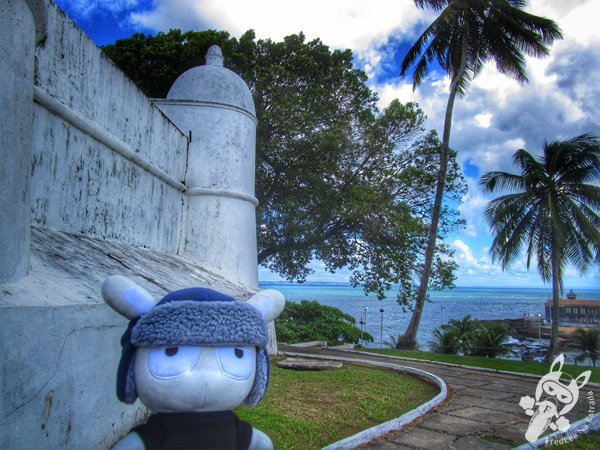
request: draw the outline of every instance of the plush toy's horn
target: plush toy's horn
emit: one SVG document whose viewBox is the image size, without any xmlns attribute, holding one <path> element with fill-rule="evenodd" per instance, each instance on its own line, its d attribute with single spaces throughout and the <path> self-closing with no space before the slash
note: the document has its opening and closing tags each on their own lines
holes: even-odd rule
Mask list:
<svg viewBox="0 0 600 450">
<path fill-rule="evenodd" d="M 285 300 L 283 294 L 276 290 L 270 289 L 266 289 L 258 292 L 248 299 L 247 302 L 260 311 L 263 318 L 266 322 L 272 321 L 280 315 L 285 306 Z"/>
<path fill-rule="evenodd" d="M 154 307 L 157 302 L 148 291 L 124 276 L 116 275 L 107 278 L 102 285 L 102 295 L 107 304 L 120 314 L 130 319 L 144 314 Z"/>
</svg>

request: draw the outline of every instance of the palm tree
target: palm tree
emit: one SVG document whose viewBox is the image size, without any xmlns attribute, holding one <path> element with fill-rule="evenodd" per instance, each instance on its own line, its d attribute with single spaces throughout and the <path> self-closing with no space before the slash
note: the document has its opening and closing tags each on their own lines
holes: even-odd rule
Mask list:
<svg viewBox="0 0 600 450">
<path fill-rule="evenodd" d="M 600 329 L 591 329 L 579 328 L 574 332 L 573 337 L 572 346 L 582 351 L 576 358 L 577 361 L 584 361 L 586 357 L 589 357 L 594 367 L 600 355 Z"/>
<path fill-rule="evenodd" d="M 446 181 L 453 107 L 457 93 L 464 95 L 470 82 L 481 70 L 486 62 L 494 61 L 498 70 L 522 82 L 527 82 L 524 55 L 543 56 L 549 54 L 549 47 L 555 39 L 562 39 L 562 33 L 556 23 L 551 20 L 529 14 L 521 9 L 526 5 L 526 0 L 414 0 L 418 8 L 430 7 L 441 13 L 418 38 L 402 62 L 400 76 L 405 76 L 410 68 L 416 63 L 413 75 L 413 90 L 421 83 L 435 59 L 450 78 L 451 82 L 445 117 L 436 190 L 424 262 L 412 317 L 400 346 L 413 349 L 416 345 L 416 336 L 426 298 L 438 234 L 438 227 Z"/>
<path fill-rule="evenodd" d="M 559 293 L 563 288 L 562 278 L 566 264 L 570 264 L 583 274 L 595 263 L 600 263 L 600 185 L 600 140 L 588 133 L 568 140 L 546 143 L 543 148 L 544 155 L 537 159 L 523 149 L 517 151 L 513 157 L 514 164 L 522 170 L 520 175 L 503 172 L 490 172 L 483 175 L 480 182 L 489 193 L 501 190 L 513 192 L 490 201 L 484 213 L 494 235 L 491 251 L 494 260 L 499 260 L 503 269 L 511 265 L 525 248 L 528 268 L 534 256 L 543 281 L 552 283 L 553 297 L 551 341 L 547 359 L 550 360 L 557 351 L 557 340 L 559 324 Z"/>
<path fill-rule="evenodd" d="M 457 354 L 460 347 L 460 340 L 458 335 L 454 331 L 450 329 L 446 329 L 442 326 L 437 328 L 434 332 L 434 340 L 429 341 L 430 350 L 437 353 L 450 354 Z"/>
<path fill-rule="evenodd" d="M 458 338 L 459 349 L 463 352 L 463 355 L 467 355 L 473 342 L 475 335 L 479 328 L 480 324 L 478 321 L 472 319 L 469 314 L 461 319 L 451 319 L 446 327 L 446 329 L 453 332 Z"/>
<path fill-rule="evenodd" d="M 505 324 L 498 322 L 484 322 L 479 325 L 479 328 L 474 336 L 473 346 L 471 348 L 470 354 L 474 356 L 482 356 L 492 358 L 505 355 L 512 351 L 512 345 L 507 343 L 510 333 L 509 329 Z"/>
</svg>

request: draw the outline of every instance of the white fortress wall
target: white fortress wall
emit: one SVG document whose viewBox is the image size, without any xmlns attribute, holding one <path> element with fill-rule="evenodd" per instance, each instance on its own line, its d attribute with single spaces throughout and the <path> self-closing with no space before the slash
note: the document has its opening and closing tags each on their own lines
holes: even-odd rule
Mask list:
<svg viewBox="0 0 600 450">
<path fill-rule="evenodd" d="M 53 229 L 111 239 L 173 253 L 177 253 L 182 226 L 183 194 L 187 152 L 187 139 L 95 45 L 58 7 L 48 1 L 48 32 L 44 43 L 36 52 L 33 122 L 33 151 L 31 189 L 33 223 Z"/>
<path fill-rule="evenodd" d="M 155 295 L 194 285 L 211 287 L 238 299 L 247 298 L 257 286 L 254 181 L 254 145 L 247 144 L 248 154 L 226 149 L 233 162 L 223 161 L 221 152 L 210 164 L 198 153 L 189 160 L 188 129 L 179 130 L 95 45 L 51 0 L 0 0 L 0 61 L 5 73 L 0 90 L 0 208 L 0 408 L 0 448 L 15 449 L 47 448 L 99 449 L 110 447 L 144 416 L 145 410 L 139 403 L 129 406 L 119 403 L 115 394 L 115 377 L 120 354 L 119 336 L 125 331 L 126 322 L 101 302 L 100 285 L 105 276 L 116 273 L 129 276 Z M 205 167 L 224 168 L 225 181 L 187 183 L 188 160 L 200 174 Z M 243 116 L 235 123 L 249 125 L 245 135 L 253 139 L 255 122 Z"/>
</svg>

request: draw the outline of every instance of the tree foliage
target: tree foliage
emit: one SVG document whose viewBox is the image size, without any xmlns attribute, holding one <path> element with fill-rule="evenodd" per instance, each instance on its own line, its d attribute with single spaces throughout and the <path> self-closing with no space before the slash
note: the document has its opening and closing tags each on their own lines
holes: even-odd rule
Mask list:
<svg viewBox="0 0 600 450">
<path fill-rule="evenodd" d="M 506 325 L 500 322 L 485 322 L 480 324 L 478 329 L 474 336 L 469 355 L 493 358 L 511 353 L 512 346 L 506 342 L 510 335 L 510 331 Z"/>
<path fill-rule="evenodd" d="M 524 54 L 536 57 L 549 55 L 549 46 L 556 40 L 562 38 L 562 33 L 556 23 L 549 19 L 533 15 L 523 10 L 526 5 L 525 0 L 413 0 L 418 8 L 429 7 L 441 13 L 417 39 L 402 62 L 401 71 L 402 75 L 406 74 L 409 68 L 414 65 L 413 86 L 418 86 L 429 71 L 431 63 L 435 60 L 452 79 L 459 74 L 458 93 L 464 94 L 469 84 L 482 70 L 486 62 L 493 61 L 498 71 L 522 82 L 527 80 Z"/>
<path fill-rule="evenodd" d="M 258 120 L 257 139 L 256 184 L 259 263 L 291 281 L 303 281 L 310 272 L 309 263 L 314 259 L 321 260 L 328 271 L 349 267 L 352 272 L 351 281 L 383 297 L 391 285 L 400 285 L 399 300 L 408 303 L 421 268 L 439 157 L 439 139 L 435 133 L 423 130 L 424 114 L 416 104 L 395 101 L 382 111 L 377 108 L 377 97 L 366 85 L 367 75 L 354 67 L 351 51 L 331 50 L 318 39 L 307 42 L 303 34 L 288 36 L 281 42 L 257 39 L 251 30 L 237 40 L 217 31 L 181 33 L 178 29 L 152 37 L 138 34 L 103 49 L 149 96 L 163 97 L 176 77 L 185 70 L 202 62 L 210 44 L 222 46 L 226 66 L 238 73 L 247 82 L 254 97 Z M 449 247 L 439 244 L 436 249 L 434 284 L 441 287 L 452 285 L 455 266 Z M 452 154 L 449 181 L 445 194 L 457 202 L 465 186 Z M 442 235 L 460 224 L 455 211 L 448 207 L 442 221 Z"/>
<path fill-rule="evenodd" d="M 480 327 L 480 322 L 473 320 L 469 314 L 461 319 L 451 319 L 446 327 L 443 328 L 450 330 L 458 337 L 458 349 L 462 351 L 464 355 L 468 355 L 474 342 L 477 333 Z"/>
<path fill-rule="evenodd" d="M 313 341 L 327 341 L 328 345 L 339 345 L 345 343 L 351 343 L 358 344 L 360 340 L 373 342 L 373 336 L 363 331 L 355 326 L 356 322 L 353 316 L 343 313 L 340 309 L 330 306 L 320 304 L 316 301 L 303 300 L 299 303 L 288 302 L 284 310 L 275 323 L 278 340 L 288 343 L 293 343 Z"/>
<path fill-rule="evenodd" d="M 505 355 L 512 351 L 512 345 L 507 343 L 509 336 L 509 329 L 505 324 L 498 322 L 482 322 L 474 320 L 467 316 L 460 320 L 453 319 L 448 324 L 437 328 L 434 332 L 434 339 L 429 343 L 431 350 L 438 353 L 455 354 L 462 352 L 463 355 L 480 356 L 493 358 Z"/>
<path fill-rule="evenodd" d="M 582 328 L 577 328 L 572 337 L 571 345 L 581 352 L 576 356 L 576 360 L 580 362 L 584 361 L 586 358 L 590 358 L 593 366 L 595 367 L 596 363 L 600 356 L 600 330 L 594 328 L 590 329 Z"/>
<path fill-rule="evenodd" d="M 438 353 L 447 354 L 457 354 L 460 348 L 459 339 L 458 335 L 453 330 L 445 329 L 441 327 L 436 328 L 433 334 L 434 338 L 429 344 L 431 351 Z"/>
<path fill-rule="evenodd" d="M 581 273 L 587 272 L 593 264 L 600 264 L 600 146 L 600 140 L 592 135 L 585 134 L 568 140 L 546 143 L 543 148 L 543 156 L 536 158 L 524 149 L 518 150 L 513 157 L 514 164 L 520 168 L 521 173 L 491 172 L 484 174 L 480 181 L 486 191 L 491 192 L 501 191 L 510 192 L 491 201 L 484 212 L 494 236 L 491 251 L 494 259 L 499 261 L 503 268 L 510 267 L 525 250 L 528 269 L 533 258 L 537 261 L 538 270 L 543 280 L 553 285 L 553 307 L 552 330 L 549 359 L 556 353 L 559 321 L 559 293 L 563 287 L 562 280 L 566 265 L 570 264 Z"/>
</svg>

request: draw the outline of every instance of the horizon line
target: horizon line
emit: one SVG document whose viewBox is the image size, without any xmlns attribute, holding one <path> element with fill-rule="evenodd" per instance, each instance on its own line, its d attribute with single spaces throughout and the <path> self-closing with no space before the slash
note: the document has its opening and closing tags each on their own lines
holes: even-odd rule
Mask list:
<svg viewBox="0 0 600 450">
<path fill-rule="evenodd" d="M 351 282 L 345 281 L 310 280 L 302 283 L 285 281 L 286 280 L 260 280 L 258 284 L 271 284 L 292 285 L 296 285 L 300 286 L 305 285 L 345 285 L 351 287 Z M 508 287 L 500 285 L 458 285 L 451 288 L 445 288 L 441 290 L 448 290 L 466 288 L 482 288 L 504 289 L 508 290 L 513 289 L 525 289 L 552 290 L 552 286 L 543 287 L 537 286 L 514 286 Z M 567 292 L 572 289 L 575 291 L 580 290 L 600 291 L 600 287 L 586 286 L 577 286 L 579 287 L 566 288 L 561 292 Z M 362 286 L 356 286 L 356 288 L 360 288 Z M 395 284 L 392 288 L 397 287 Z"/>
</svg>

